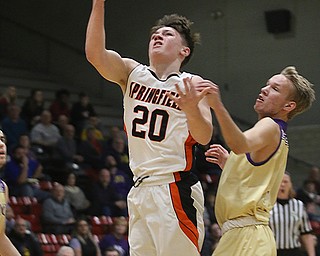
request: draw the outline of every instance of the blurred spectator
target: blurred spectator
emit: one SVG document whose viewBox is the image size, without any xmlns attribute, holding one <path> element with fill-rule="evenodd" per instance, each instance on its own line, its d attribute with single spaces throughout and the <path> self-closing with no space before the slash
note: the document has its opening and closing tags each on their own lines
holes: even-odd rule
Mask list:
<svg viewBox="0 0 320 256">
<path fill-rule="evenodd" d="M 42 209 L 42 220 L 43 228 L 44 232 L 48 233 L 59 234 L 70 234 L 73 228 L 73 225 L 75 222 L 74 214 L 73 214 L 71 206 L 69 202 L 65 197 L 65 191 L 64 186 L 58 183 L 54 183 L 53 187 L 51 191 L 52 195 L 43 202 Z"/>
<path fill-rule="evenodd" d="M 115 248 L 113 247 L 109 247 L 105 250 L 104 254 L 101 255 L 105 256 L 121 256 L 120 252 Z"/>
<path fill-rule="evenodd" d="M 27 223 L 23 218 L 19 217 L 15 220 L 15 224 L 14 229 L 10 232 L 8 236 L 11 241 L 13 244 L 21 254 L 22 255 L 38 256 L 42 256 L 43 254 L 42 249 L 41 251 L 41 246 L 35 235 L 29 230 L 27 230 Z"/>
<path fill-rule="evenodd" d="M 105 160 L 106 162 L 106 167 L 110 170 L 111 176 L 111 181 L 113 188 L 114 186 L 115 191 L 122 199 L 126 200 L 128 194 L 133 184 L 133 180 L 131 176 L 127 175 L 127 173 L 121 170 L 117 167 L 117 163 L 115 159 L 112 155 L 108 155 L 110 156 L 106 156 Z"/>
<path fill-rule="evenodd" d="M 104 254 L 101 255 L 105 256 L 121 256 L 120 252 L 115 248 L 113 247 L 109 247 L 105 250 Z"/>
<path fill-rule="evenodd" d="M 43 169 L 42 165 L 35 159 L 29 158 L 26 153 L 25 149 L 22 146 L 18 145 L 13 148 L 11 159 L 10 159 L 5 166 L 4 177 L 10 190 L 10 194 L 16 196 L 20 196 L 36 197 L 38 201 L 42 201 L 48 197 L 49 193 L 40 189 L 38 180 L 43 177 L 42 169 Z"/>
<path fill-rule="evenodd" d="M 208 215 L 208 220 L 210 221 L 210 225 L 217 222 L 215 214 L 215 207 L 216 191 L 212 189 L 209 190 L 208 189 L 205 195 L 205 210 Z"/>
<path fill-rule="evenodd" d="M 75 129 L 73 125 L 69 124 L 64 127 L 63 136 L 58 139 L 56 146 L 57 151 L 62 158 L 65 163 L 67 167 L 73 168 L 72 165 L 75 164 L 79 165 L 79 167 L 83 168 L 84 158 L 80 153 L 79 154 L 80 149 L 78 149 L 78 144 L 75 138 Z"/>
<path fill-rule="evenodd" d="M 320 205 L 320 195 L 318 195 L 316 187 L 316 183 L 312 180 L 305 180 L 303 186 L 297 190 L 296 197 L 296 198 L 300 200 L 306 205 L 311 202 L 313 202 L 317 204 L 318 205 Z"/>
<path fill-rule="evenodd" d="M 65 195 L 66 199 L 70 202 L 71 205 L 74 210 L 76 216 L 80 216 L 82 214 L 86 214 L 88 209 L 90 205 L 90 203 L 86 197 L 83 191 L 76 183 L 77 177 L 74 173 L 70 172 L 67 177 L 67 181 L 65 186 Z"/>
<path fill-rule="evenodd" d="M 5 227 L 6 227 L 5 233 L 8 235 L 11 231 L 12 230 L 13 230 L 15 223 L 15 214 L 12 207 L 8 204 L 7 203 L 6 214 L 6 223 Z"/>
<path fill-rule="evenodd" d="M 70 93 L 68 90 L 64 89 L 61 89 L 56 92 L 54 101 L 50 104 L 49 109 L 52 115 L 52 118 L 53 122 L 57 122 L 60 115 L 63 115 L 69 118 L 70 116 L 71 107 L 70 104 L 69 99 L 70 101 Z"/>
<path fill-rule="evenodd" d="M 310 170 L 309 174 L 306 180 L 309 181 L 313 181 L 315 185 L 317 193 L 318 194 L 320 194 L 320 170 L 318 166 L 312 166 Z"/>
<path fill-rule="evenodd" d="M 16 216 L 13 209 L 10 205 L 11 204 L 7 204 L 6 211 L 6 228 L 5 232 L 7 235 L 14 229 L 16 220 Z M 27 228 L 25 229 L 29 230 L 32 230 L 31 223 L 29 221 L 25 220 Z"/>
<path fill-rule="evenodd" d="M 124 171 L 129 175 L 131 175 L 131 173 L 129 165 L 129 161 L 128 148 L 125 143 L 124 139 L 120 136 L 116 136 L 118 137 L 113 138 L 110 148 L 109 146 L 105 151 L 106 155 L 112 155 L 115 159 L 117 163 L 118 168 Z"/>
<path fill-rule="evenodd" d="M 89 223 L 84 219 L 78 219 L 76 223 L 72 238 L 70 241 L 69 245 L 74 249 L 75 255 L 76 256 L 101 256 L 101 254 L 100 249 L 91 232 L 89 227 Z"/>
<path fill-rule="evenodd" d="M 107 137 L 107 146 L 111 146 L 112 143 L 114 138 L 119 137 L 123 138 L 126 148 L 128 145 L 127 136 L 125 131 L 117 126 L 111 126 L 109 129 Z"/>
<path fill-rule="evenodd" d="M 70 121 L 68 117 L 64 115 L 60 115 L 59 114 L 58 119 L 55 123 L 55 124 L 59 130 L 59 132 L 62 136 L 64 130 L 66 126 L 70 124 Z"/>
<path fill-rule="evenodd" d="M 201 252 L 201 256 L 211 256 L 215 247 L 220 239 L 221 235 L 221 231 L 217 223 L 214 210 L 216 194 L 216 191 L 210 188 L 206 191 L 205 196 L 204 222 L 205 226 L 205 236 L 202 249 Z"/>
<path fill-rule="evenodd" d="M 51 152 L 53 147 L 54 147 L 58 140 L 61 136 L 57 127 L 57 126 L 52 123 L 52 119 L 51 114 L 48 110 L 45 110 L 41 113 L 40 122 L 34 126 L 31 130 L 31 135 L 30 133 L 31 141 L 34 145 L 35 144 L 39 145 L 46 149 L 50 149 L 50 153 Z"/>
<path fill-rule="evenodd" d="M 16 104 L 17 95 L 16 88 L 15 86 L 8 86 L 5 92 L 1 95 L 0 100 L 0 121 L 2 121 L 5 116 L 6 118 L 8 111 L 8 106 Z"/>
<path fill-rule="evenodd" d="M 58 251 L 56 255 L 57 256 L 75 256 L 74 251 L 70 246 L 64 246 L 66 245 L 62 246 L 61 246 Z"/>
<path fill-rule="evenodd" d="M 126 200 L 121 199 L 121 198 L 115 191 L 111 184 L 111 175 L 109 170 L 103 167 L 99 172 L 98 181 L 94 182 L 92 186 L 91 197 L 91 204 L 92 202 L 91 209 L 92 215 L 100 216 L 102 215 L 114 217 L 117 216 L 127 216 L 127 209 Z"/>
<path fill-rule="evenodd" d="M 319 205 L 313 202 L 309 202 L 306 206 L 306 209 L 310 222 L 313 232 L 317 239 L 316 248 L 316 255 L 320 255 L 320 216 Z"/>
<path fill-rule="evenodd" d="M 45 107 L 44 101 L 43 94 L 42 90 L 38 89 L 32 89 L 31 91 L 31 95 L 26 99 L 22 106 L 22 110 L 21 115 L 22 117 L 27 123 L 29 130 L 40 120 L 40 116 Z"/>
<path fill-rule="evenodd" d="M 211 225 L 210 232 L 212 240 L 212 252 L 214 252 L 214 251 L 217 246 L 220 239 L 222 235 L 221 229 L 220 228 L 218 224 L 216 223 L 214 223 Z"/>
<path fill-rule="evenodd" d="M 102 130 L 99 126 L 100 126 L 100 121 L 97 116 L 90 116 L 88 120 L 88 123 L 84 128 L 81 133 L 81 140 L 87 140 L 87 132 L 88 128 L 93 128 L 94 130 L 94 135 L 97 140 L 104 140 L 104 136 Z"/>
<path fill-rule="evenodd" d="M 83 141 L 81 141 L 79 148 L 80 155 L 81 154 L 84 158 L 84 163 L 94 169 L 98 170 L 104 166 L 103 156 L 104 154 L 104 146 L 102 141 L 95 138 L 95 130 L 92 126 L 87 129 L 87 140 Z"/>
<path fill-rule="evenodd" d="M 214 223 L 211 225 L 210 232 L 212 239 L 212 252 L 214 252 L 214 251 L 217 246 L 222 235 L 221 229 L 220 228 L 218 224 L 219 223 Z"/>
<path fill-rule="evenodd" d="M 19 145 L 24 148 L 25 152 L 28 157 L 28 158 L 38 160 L 38 159 L 37 155 L 42 153 L 41 149 L 32 146 L 30 140 L 30 138 L 28 134 L 21 134 L 18 140 L 18 145 Z"/>
<path fill-rule="evenodd" d="M 1 126 L 2 124 L 2 129 L 6 136 L 7 140 L 7 146 L 10 151 L 14 145 L 18 144 L 18 138 L 23 134 L 28 132 L 28 128 L 26 123 L 20 116 L 21 109 L 18 105 L 10 104 L 12 105 L 8 105 L 8 115 L 2 121 Z"/>
<path fill-rule="evenodd" d="M 221 230 L 218 224 L 216 223 L 210 224 L 208 230 L 206 230 L 204 242 L 201 253 L 201 256 L 211 256 L 218 244 L 222 235 Z"/>
<path fill-rule="evenodd" d="M 83 92 L 80 92 L 78 96 L 78 101 L 73 104 L 71 110 L 71 121 L 75 127 L 76 129 L 76 137 L 80 139 L 81 132 L 87 124 L 88 120 L 91 116 L 96 116 L 96 112 L 93 106 L 90 102 L 90 99 L 88 95 Z"/>
<path fill-rule="evenodd" d="M 216 190 L 210 189 L 211 190 L 207 190 L 205 194 L 205 200 L 204 204 L 205 210 L 205 222 L 209 222 L 207 223 L 205 223 L 205 224 L 209 229 L 212 224 L 217 222 L 217 221 L 214 209 L 215 208 L 216 194 Z"/>
<path fill-rule="evenodd" d="M 121 256 L 129 256 L 129 245 L 127 237 L 128 226 L 127 219 L 124 217 L 116 217 L 118 218 L 114 218 L 113 225 L 112 224 L 111 232 L 102 237 L 99 244 L 101 251 L 101 252 L 105 252 L 107 248 L 112 247 L 116 248 L 120 253 Z"/>
</svg>

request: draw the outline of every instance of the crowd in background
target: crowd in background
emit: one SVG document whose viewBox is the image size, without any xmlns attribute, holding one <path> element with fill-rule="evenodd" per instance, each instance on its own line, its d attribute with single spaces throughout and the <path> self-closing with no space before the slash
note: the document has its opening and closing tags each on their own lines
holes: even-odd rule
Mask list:
<svg viewBox="0 0 320 256">
<path fill-rule="evenodd" d="M 37 217 L 41 220 L 41 232 L 52 234 L 70 234 L 72 238 L 70 244 L 76 255 L 110 255 L 103 252 L 107 251 L 114 252 L 111 247 L 115 246 L 120 255 L 128 255 L 128 247 L 126 239 L 128 213 L 126 206 L 126 197 L 132 185 L 132 175 L 130 171 L 126 137 L 121 128 L 114 126 L 107 129 L 102 124 L 88 95 L 83 92 L 79 93 L 77 101 L 71 102 L 71 93 L 65 89 L 57 90 L 54 101 L 50 102 L 44 98 L 44 91 L 34 88 L 22 104 L 18 105 L 18 89 L 14 86 L 9 86 L 0 98 L 0 117 L 1 127 L 7 139 L 8 157 L 7 163 L 1 172 L 1 178 L 9 185 L 10 197 L 20 198 L 27 197 L 36 199 L 41 206 L 41 211 Z M 19 215 L 15 215 L 11 208 L 8 215 L 7 232 L 19 248 L 22 255 L 27 255 L 26 249 L 30 255 L 42 255 L 34 242 L 38 239 L 26 230 L 32 231 L 32 226 L 28 226 L 26 220 Z M 111 228 L 107 233 L 108 237 L 101 237 L 101 245 L 93 239 L 89 228 L 92 216 L 107 216 L 113 219 L 115 229 Z M 124 218 L 126 228 L 118 231 L 118 226 L 124 226 L 124 221 L 119 222 L 116 218 Z M 43 182 L 48 182 L 53 185 L 49 188 L 42 186 Z M 121 245 L 116 244 L 121 240 Z"/>
<path fill-rule="evenodd" d="M 105 256 L 112 255 L 125 256 L 129 255 L 129 247 L 127 239 L 127 212 L 126 197 L 132 185 L 132 174 L 130 170 L 126 136 L 121 128 L 111 125 L 108 129 L 102 124 L 88 95 L 83 92 L 79 93 L 77 101 L 71 102 L 70 92 L 65 89 L 58 90 L 53 101 L 47 104 L 42 89 L 33 89 L 21 106 L 17 104 L 18 92 L 14 86 L 9 86 L 0 98 L 0 116 L 1 128 L 6 136 L 9 157 L 6 165 L 1 172 L 1 178 L 8 184 L 10 196 L 35 198 L 41 205 L 41 220 L 43 233 L 62 234 L 70 234 L 71 238 L 69 246 L 73 248 L 75 255 L 90 255 Z M 219 180 L 221 169 L 217 166 L 206 161 L 204 154 L 206 147 L 198 145 L 195 149 L 196 160 L 193 169 L 201 180 L 205 195 L 205 217 L 206 234 L 201 256 L 211 255 L 221 236 L 221 231 L 216 221 L 214 212 L 215 196 Z M 301 188 L 297 188 L 294 197 L 302 201 L 312 228 L 312 234 L 320 241 L 320 175 L 318 167 L 313 167 Z M 32 231 L 32 226 L 20 216 L 16 216 L 10 207 L 7 216 L 7 232 L 10 238 L 21 252 L 27 246 L 31 256 L 43 255 L 36 237 Z M 98 241 L 94 238 L 90 228 L 92 216 L 106 216 L 113 219 L 112 227 L 103 235 L 99 237 Z M 43 188 L 40 183 L 47 180 L 53 184 L 51 188 Z M 217 134 L 210 143 L 223 143 Z M 316 254 L 320 256 L 319 243 L 315 239 Z M 305 251 L 302 246 L 301 253 Z M 305 233 L 311 233 L 310 229 Z"/>
</svg>

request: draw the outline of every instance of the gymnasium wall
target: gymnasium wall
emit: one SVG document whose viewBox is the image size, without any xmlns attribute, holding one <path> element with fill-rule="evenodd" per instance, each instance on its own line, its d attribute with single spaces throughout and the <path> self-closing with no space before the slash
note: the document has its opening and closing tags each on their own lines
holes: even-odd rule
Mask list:
<svg viewBox="0 0 320 256">
<path fill-rule="evenodd" d="M 295 65 L 299 71 L 317 85 L 316 91 L 319 95 L 320 75 L 320 34 L 317 26 L 320 22 L 320 0 L 262 0 L 258 1 L 252 0 L 201 0 L 167 1 L 143 0 L 129 1 L 109 0 L 106 9 L 106 26 L 109 48 L 117 50 L 124 56 L 129 56 L 147 64 L 147 49 L 150 27 L 156 19 L 168 13 L 178 13 L 186 16 L 195 22 L 194 29 L 202 34 L 202 44 L 196 47 L 193 59 L 186 69 L 213 80 L 221 86 L 223 99 L 233 115 L 248 123 L 255 123 L 256 117 L 252 107 L 259 90 L 269 77 L 288 65 Z M 86 26 L 91 6 L 91 0 L 1 0 L 0 9 L 0 57 L 14 60 L 28 68 L 34 68 L 57 76 L 67 83 L 79 89 L 89 88 L 97 96 L 104 97 L 109 103 L 121 108 L 121 93 L 117 86 L 109 85 L 87 62 L 84 55 L 84 46 Z M 269 33 L 266 26 L 265 11 L 280 9 L 289 10 L 292 18 L 290 31 L 278 34 Z M 312 110 L 292 121 L 291 126 L 320 124 L 320 117 L 318 111 L 320 104 L 317 100 Z"/>
</svg>

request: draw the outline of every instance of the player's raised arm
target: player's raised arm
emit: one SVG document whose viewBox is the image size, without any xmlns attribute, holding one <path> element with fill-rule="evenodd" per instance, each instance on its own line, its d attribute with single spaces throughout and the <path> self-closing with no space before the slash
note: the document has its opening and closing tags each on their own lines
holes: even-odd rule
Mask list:
<svg viewBox="0 0 320 256">
<path fill-rule="evenodd" d="M 106 35 L 104 26 L 105 4 L 105 0 L 92 0 L 92 8 L 87 28 L 85 48 L 86 56 L 88 60 L 97 70 L 104 78 L 121 86 L 124 91 L 128 75 L 134 66 L 136 66 L 138 63 L 132 60 L 123 58 L 116 52 L 112 50 L 106 48 Z"/>
<path fill-rule="evenodd" d="M 269 118 L 263 119 L 256 123 L 254 127 L 244 132 L 239 128 L 232 118 L 230 114 L 226 108 L 221 100 L 219 86 L 208 80 L 203 80 L 197 88 L 203 93 L 207 93 L 207 100 L 209 104 L 213 110 L 217 119 L 223 136 L 225 141 L 228 146 L 234 153 L 239 154 L 250 152 L 254 152 L 268 147 L 273 151 L 278 144 L 279 140 L 280 131 L 275 123 Z"/>
</svg>

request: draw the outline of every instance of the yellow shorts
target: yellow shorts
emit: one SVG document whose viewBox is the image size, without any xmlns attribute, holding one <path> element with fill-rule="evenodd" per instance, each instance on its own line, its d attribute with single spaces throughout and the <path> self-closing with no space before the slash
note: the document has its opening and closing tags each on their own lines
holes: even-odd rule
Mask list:
<svg viewBox="0 0 320 256">
<path fill-rule="evenodd" d="M 240 228 L 235 228 L 228 231 L 222 236 L 215 251 L 214 250 L 213 256 L 276 256 L 276 246 L 273 234 L 269 226 L 265 225 L 253 225 Z"/>
</svg>

